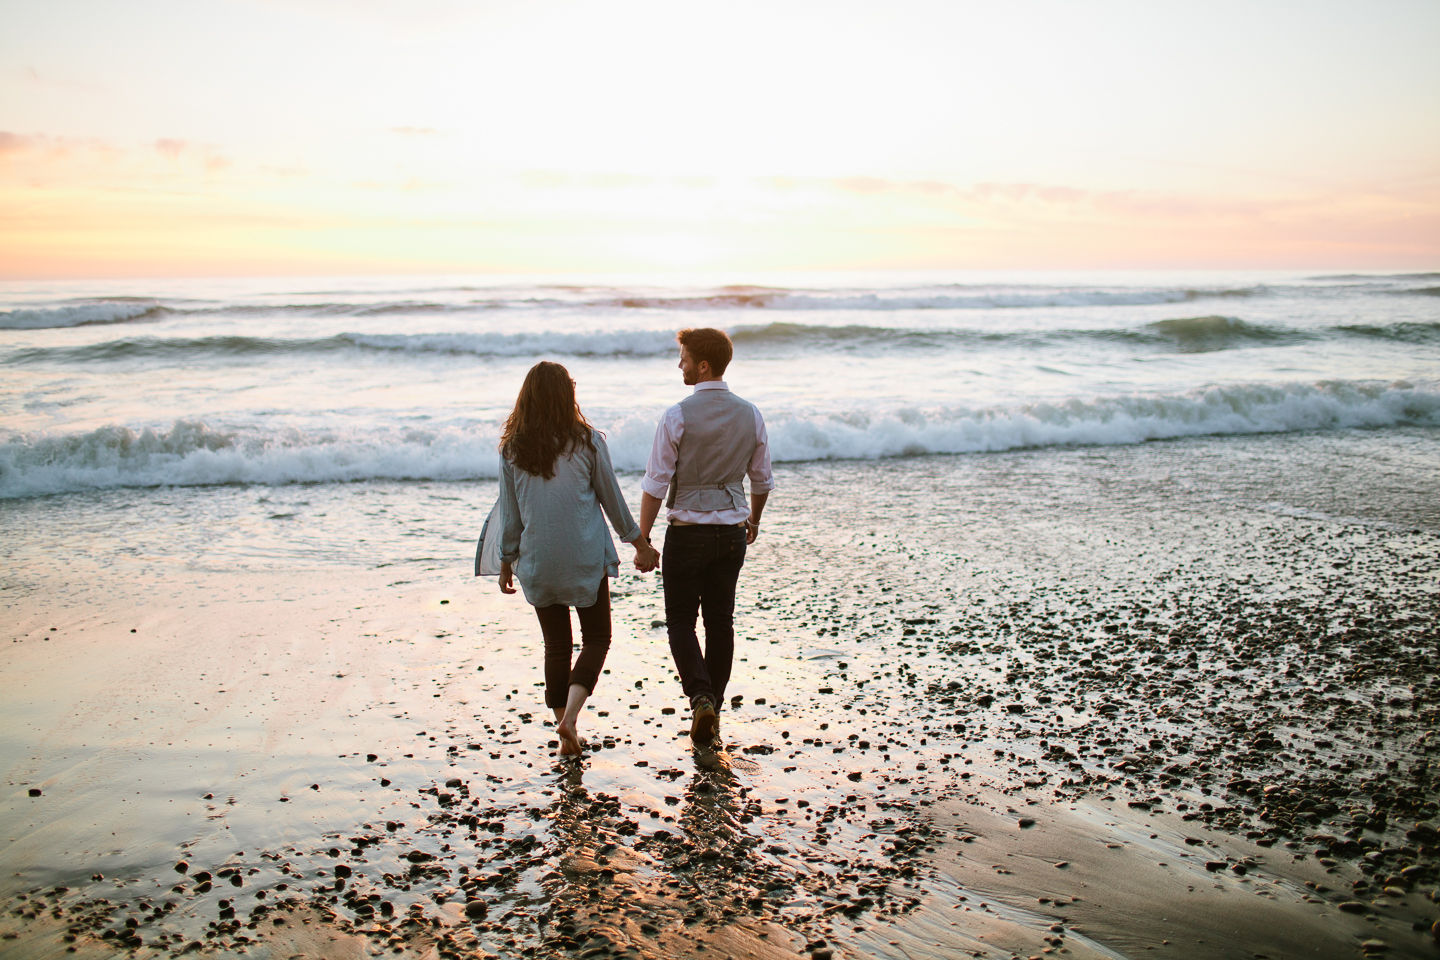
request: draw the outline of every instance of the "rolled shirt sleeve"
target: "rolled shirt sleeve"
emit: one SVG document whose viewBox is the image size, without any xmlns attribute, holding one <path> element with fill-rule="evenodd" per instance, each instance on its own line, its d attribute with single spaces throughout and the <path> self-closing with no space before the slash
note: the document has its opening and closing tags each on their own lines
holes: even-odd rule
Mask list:
<svg viewBox="0 0 1440 960">
<path fill-rule="evenodd" d="M 500 487 L 501 515 L 503 522 L 500 549 L 502 562 L 513 564 L 519 557 L 524 524 L 519 507 L 512 464 L 502 456 L 500 460 Z"/>
<path fill-rule="evenodd" d="M 767 493 L 773 490 L 775 485 L 768 443 L 768 433 L 760 409 L 755 407 L 755 417 L 757 444 L 746 473 L 750 481 L 750 490 L 752 494 Z"/>
</svg>

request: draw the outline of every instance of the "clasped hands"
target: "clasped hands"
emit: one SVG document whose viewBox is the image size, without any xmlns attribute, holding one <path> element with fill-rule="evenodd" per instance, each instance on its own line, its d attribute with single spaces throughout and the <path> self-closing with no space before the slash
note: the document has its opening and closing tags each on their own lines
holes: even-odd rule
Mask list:
<svg viewBox="0 0 1440 960">
<path fill-rule="evenodd" d="M 647 573 L 656 569 L 660 566 L 661 558 L 659 551 L 652 546 L 647 539 L 642 539 L 632 542 L 636 552 L 634 563 L 635 568 L 642 573 Z"/>
</svg>

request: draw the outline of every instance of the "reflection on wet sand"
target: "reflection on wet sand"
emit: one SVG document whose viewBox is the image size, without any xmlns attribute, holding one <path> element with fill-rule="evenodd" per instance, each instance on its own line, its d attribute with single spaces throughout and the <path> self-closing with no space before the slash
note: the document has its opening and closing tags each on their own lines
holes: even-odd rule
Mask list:
<svg viewBox="0 0 1440 960">
<path fill-rule="evenodd" d="M 1436 533 L 1421 528 L 1296 517 L 1256 504 L 1177 499 L 1175 477 L 1209 447 L 1171 447 L 790 467 L 782 478 L 794 505 L 750 560 L 767 575 L 742 581 L 742 635 L 717 754 L 692 752 L 665 646 L 658 584 L 617 583 L 611 668 L 585 713 L 586 757 L 561 760 L 541 703 L 534 623 L 519 613 L 437 578 L 393 587 L 389 572 L 339 589 L 328 580 L 186 582 L 136 640 L 120 615 L 36 603 L 16 632 L 8 702 L 30 704 L 18 680 L 76 693 L 35 726 L 63 732 L 13 749 L 3 931 L 30 956 L 113 955 L 116 944 L 161 953 L 441 956 L 906 957 L 1190 956 L 1320 957 L 1427 949 L 1437 873 L 1434 650 Z M 229 644 L 200 643 L 192 621 L 233 626 Z M 194 640 L 178 663 L 165 636 Z M 213 607 L 185 606 L 199 590 Z"/>
</svg>

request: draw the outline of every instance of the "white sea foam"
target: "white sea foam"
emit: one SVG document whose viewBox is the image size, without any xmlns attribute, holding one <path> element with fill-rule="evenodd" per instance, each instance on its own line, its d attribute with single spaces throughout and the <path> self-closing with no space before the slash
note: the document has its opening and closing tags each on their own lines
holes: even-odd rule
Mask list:
<svg viewBox="0 0 1440 960">
<path fill-rule="evenodd" d="M 407 430 L 368 435 L 320 434 L 289 430 L 271 436 L 216 430 L 201 422 L 177 421 L 167 430 L 106 427 L 80 434 L 14 438 L 0 445 L 0 499 L 107 488 L 231 484 L 279 485 L 297 483 L 427 479 L 450 480 L 497 476 L 496 437 L 457 432 L 435 433 Z"/>
<path fill-rule="evenodd" d="M 19 309 L 0 311 L 0 329 L 42 329 L 59 328 L 93 324 L 121 323 L 139 318 L 155 309 L 154 304 L 149 302 L 99 302 L 43 308 Z"/>
<path fill-rule="evenodd" d="M 1129 306 L 1186 302 L 1211 296 L 1238 295 L 1229 291 L 1197 291 L 1173 289 L 1146 290 L 1085 290 L 1022 292 L 995 292 L 980 294 L 889 295 L 871 294 L 819 296 L 796 294 L 776 298 L 765 305 L 771 309 L 786 310 L 867 310 L 872 311 L 1013 309 L 1100 306 Z"/>
<path fill-rule="evenodd" d="M 953 285 L 936 287 L 865 289 L 831 289 L 729 288 L 721 290 L 630 292 L 617 289 L 591 291 L 590 295 L 561 299 L 538 295 L 536 290 L 520 290 L 480 299 L 455 301 L 414 299 L 338 301 L 327 298 L 278 302 L 269 297 L 259 302 L 214 300 L 114 297 L 0 311 L 0 329 L 45 328 L 83 324 L 124 322 L 149 312 L 192 319 L 394 317 L 401 321 L 422 316 L 485 316 L 499 311 L 593 313 L 606 317 L 633 310 L 729 312 L 802 312 L 829 311 L 876 312 L 953 310 L 957 311 L 1138 306 L 1248 297 L 1270 292 L 1265 286 L 1205 287 L 1155 286 L 1121 287 L 981 286 Z"/>
<path fill-rule="evenodd" d="M 1440 340 L 1440 324 L 1343 325 L 1316 332 L 1248 322 L 1233 317 L 1213 316 L 1168 319 L 1145 324 L 1085 329 L 1031 328 L 1003 331 L 982 327 L 890 327 L 855 324 L 840 326 L 779 321 L 729 327 L 730 336 L 752 357 L 775 351 L 823 350 L 874 351 L 876 356 L 908 351 L 981 350 L 1068 348 L 1077 343 L 1127 345 L 1132 348 L 1204 352 L 1258 345 L 1287 345 L 1328 338 L 1388 339 L 1424 343 Z M 407 354 L 422 362 L 426 354 L 520 358 L 554 356 L 617 357 L 650 357 L 671 355 L 676 348 L 671 330 L 614 329 L 588 331 L 377 333 L 352 332 L 301 338 L 248 335 L 232 332 L 197 337 L 123 336 L 107 341 L 19 347 L 0 355 L 0 363 L 90 363 L 140 359 L 201 362 L 218 357 L 269 356 L 306 353 L 325 354 L 355 350 Z"/>
<path fill-rule="evenodd" d="M 1205 299 L 1243 297 L 1263 293 L 1264 287 L 1196 289 L 1168 287 L 1103 289 L 1089 288 L 1044 288 L 1021 286 L 988 289 L 968 287 L 884 290 L 875 292 L 852 290 L 786 290 L 763 288 L 729 289 L 717 294 L 680 296 L 664 294 L 613 297 L 594 301 L 593 306 L 639 309 L 702 310 L 831 311 L 835 310 L 883 312 L 915 310 L 971 310 L 1130 306 L 1179 303 Z M 521 300 L 507 306 L 529 306 Z"/>
<path fill-rule="evenodd" d="M 674 331 L 631 331 L 581 333 L 543 332 L 531 333 L 500 333 L 370 334 L 344 333 L 338 338 L 363 348 L 418 353 L 447 353 L 513 357 L 543 356 L 549 354 L 580 356 L 651 356 L 669 353 L 675 350 Z"/>
<path fill-rule="evenodd" d="M 1032 447 L 1117 445 L 1176 438 L 1412 424 L 1440 426 L 1440 391 L 1403 385 L 1330 383 L 1314 385 L 1237 385 L 1212 387 L 1179 395 L 1133 395 L 987 409 L 907 410 L 877 417 L 778 420 L 769 426 L 772 444 L 780 460 L 855 459 L 924 454 L 989 452 Z"/>
<path fill-rule="evenodd" d="M 1403 425 L 1440 426 L 1440 390 L 1432 386 L 1336 382 L 1307 385 L 1250 384 L 1208 388 L 1179 395 L 1132 395 L 988 408 L 906 409 L 835 416 L 775 414 L 769 420 L 772 455 L 777 462 L 980 452 L 1063 445 L 1109 445 L 1198 436 Z M 108 427 L 80 434 L 17 436 L 0 445 L 0 499 L 104 488 L 225 484 L 280 484 L 374 480 L 459 480 L 497 476 L 496 430 L 449 428 L 426 431 L 400 428 L 364 433 L 307 433 L 291 430 L 267 434 L 215 430 L 200 422 L 178 421 L 167 430 Z M 633 415 L 603 424 L 617 469 L 642 470 L 654 433 L 653 420 Z"/>
</svg>

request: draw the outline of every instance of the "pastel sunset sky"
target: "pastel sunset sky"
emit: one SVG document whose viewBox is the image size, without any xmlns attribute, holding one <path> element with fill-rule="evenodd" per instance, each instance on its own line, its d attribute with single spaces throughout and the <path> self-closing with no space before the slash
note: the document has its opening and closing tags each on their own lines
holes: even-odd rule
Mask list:
<svg viewBox="0 0 1440 960">
<path fill-rule="evenodd" d="M 1129 2 L 594 2 L 405 0 L 0 0 L 0 278 L 37 278 L 378 272 L 1230 267 L 1436 268 L 1440 257 L 1440 7 L 1436 0 Z"/>
</svg>

